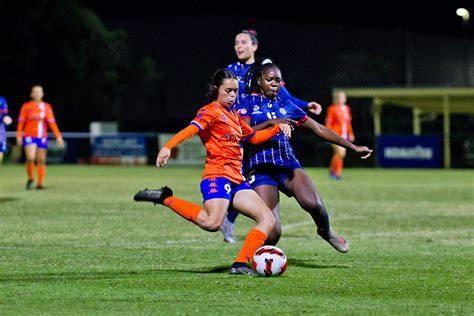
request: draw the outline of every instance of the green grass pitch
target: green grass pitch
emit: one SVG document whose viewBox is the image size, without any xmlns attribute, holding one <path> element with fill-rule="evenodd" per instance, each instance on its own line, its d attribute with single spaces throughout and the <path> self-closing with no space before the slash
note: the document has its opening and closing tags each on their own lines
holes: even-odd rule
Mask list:
<svg viewBox="0 0 474 316">
<path fill-rule="evenodd" d="M 320 191 L 329 210 L 333 228 L 344 235 L 350 241 L 351 249 L 348 255 L 339 254 L 318 237 L 309 216 L 292 200 L 282 196 L 282 217 L 284 231 L 280 246 L 289 258 L 289 268 L 281 278 L 230 277 L 226 272 L 252 223 L 248 218 L 240 217 L 237 222 L 238 245 L 224 244 L 220 233 L 207 233 L 180 218 L 165 207 L 132 202 L 133 194 L 139 189 L 170 185 L 177 196 L 201 203 L 199 188 L 201 168 L 168 167 L 161 170 L 150 167 L 49 166 L 45 191 L 26 191 L 24 169 L 20 166 L 4 165 L 0 170 L 0 314 L 269 314 L 423 314 L 473 314 L 474 242 L 474 172 L 470 170 L 394 170 L 354 169 L 345 171 L 345 179 L 338 183 L 329 181 L 326 169 L 307 169 Z"/>
</svg>

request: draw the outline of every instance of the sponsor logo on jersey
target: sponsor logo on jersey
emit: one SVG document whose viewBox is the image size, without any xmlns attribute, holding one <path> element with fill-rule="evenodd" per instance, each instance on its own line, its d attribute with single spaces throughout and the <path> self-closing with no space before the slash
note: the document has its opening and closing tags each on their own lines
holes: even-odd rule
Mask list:
<svg viewBox="0 0 474 316">
<path fill-rule="evenodd" d="M 239 113 L 244 115 L 247 114 L 247 110 L 245 109 L 241 109 L 240 108 Z"/>
<path fill-rule="evenodd" d="M 279 111 L 281 114 L 286 115 L 287 113 L 287 112 L 284 108 L 280 108 Z"/>
</svg>

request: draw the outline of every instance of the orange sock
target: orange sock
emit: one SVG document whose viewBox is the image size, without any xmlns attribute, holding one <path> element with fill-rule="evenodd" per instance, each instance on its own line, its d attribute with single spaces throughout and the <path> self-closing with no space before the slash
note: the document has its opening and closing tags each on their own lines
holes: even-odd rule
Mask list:
<svg viewBox="0 0 474 316">
<path fill-rule="evenodd" d="M 42 185 L 46 172 L 46 165 L 44 164 L 38 164 L 37 170 L 38 178 L 37 185 Z"/>
<path fill-rule="evenodd" d="M 193 203 L 187 201 L 173 196 L 164 199 L 164 204 L 170 208 L 176 213 L 188 220 L 194 223 L 196 220 L 199 214 L 202 210 L 202 207 Z"/>
<path fill-rule="evenodd" d="M 26 162 L 26 165 L 25 163 L 28 179 L 28 180 L 32 180 L 34 179 L 33 175 L 35 166 L 35 163 L 33 162 Z"/>
<path fill-rule="evenodd" d="M 337 166 L 337 162 L 338 156 L 334 155 L 333 154 L 330 165 L 330 169 L 331 173 L 336 174 Z"/>
<path fill-rule="evenodd" d="M 340 177 L 342 175 L 343 167 L 343 158 L 339 157 L 338 158 L 336 167 L 336 171 L 335 174 Z"/>
<path fill-rule="evenodd" d="M 235 262 L 248 263 L 252 258 L 256 250 L 262 246 L 263 246 L 268 236 L 263 232 L 257 229 L 251 229 L 246 238 L 239 254 L 235 260 Z"/>
</svg>

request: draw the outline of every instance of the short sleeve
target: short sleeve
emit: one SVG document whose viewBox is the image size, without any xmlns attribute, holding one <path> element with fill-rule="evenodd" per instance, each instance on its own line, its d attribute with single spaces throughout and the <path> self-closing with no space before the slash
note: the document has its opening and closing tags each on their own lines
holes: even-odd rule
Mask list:
<svg viewBox="0 0 474 316">
<path fill-rule="evenodd" d="M 236 111 L 237 111 L 242 119 L 251 118 L 251 111 L 250 102 L 248 102 L 248 97 L 244 96 L 241 96 L 235 106 Z"/>
<path fill-rule="evenodd" d="M 54 123 L 56 122 L 55 118 L 51 105 L 47 104 L 46 115 L 46 119 L 48 123 Z"/>
<path fill-rule="evenodd" d="M 205 129 L 211 125 L 215 119 L 216 113 L 212 108 L 213 107 L 205 106 L 198 111 L 196 117 L 190 123 L 196 125 L 199 129 L 200 131 Z"/>
</svg>

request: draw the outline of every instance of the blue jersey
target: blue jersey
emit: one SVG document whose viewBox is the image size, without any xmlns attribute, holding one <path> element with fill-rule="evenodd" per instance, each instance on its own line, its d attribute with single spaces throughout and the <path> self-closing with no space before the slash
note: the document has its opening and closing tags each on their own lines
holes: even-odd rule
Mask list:
<svg viewBox="0 0 474 316">
<path fill-rule="evenodd" d="M 3 118 L 8 115 L 8 106 L 6 101 L 4 97 L 0 96 L 0 145 L 5 142 L 6 136 L 5 130 L 5 126 L 3 122 Z"/>
<path fill-rule="evenodd" d="M 252 64 L 243 64 L 239 62 L 234 63 L 229 65 L 225 68 L 230 71 L 235 75 L 236 75 L 239 82 L 239 94 L 241 95 L 245 93 L 245 77 L 249 70 Z M 297 98 L 291 95 L 287 89 L 283 86 L 282 86 L 279 93 L 279 97 L 284 100 L 290 100 L 299 107 L 306 110 L 308 107 L 308 102 Z"/>
<path fill-rule="evenodd" d="M 239 101 L 236 105 L 238 111 L 243 119 L 250 118 L 250 126 L 254 126 L 265 122 L 270 119 L 283 118 L 289 118 L 297 121 L 301 123 L 307 120 L 307 114 L 297 106 L 290 100 L 285 100 L 278 98 L 275 100 L 270 100 L 260 95 L 242 95 Z M 252 170 L 256 165 L 263 164 L 268 164 L 285 167 L 297 160 L 289 141 L 289 138 L 282 133 L 280 133 L 265 143 L 250 146 L 249 151 L 246 156 L 245 166 L 247 171 Z"/>
</svg>

